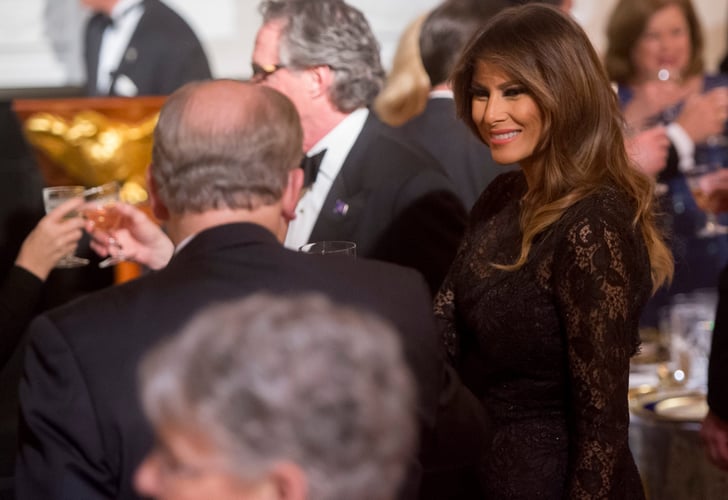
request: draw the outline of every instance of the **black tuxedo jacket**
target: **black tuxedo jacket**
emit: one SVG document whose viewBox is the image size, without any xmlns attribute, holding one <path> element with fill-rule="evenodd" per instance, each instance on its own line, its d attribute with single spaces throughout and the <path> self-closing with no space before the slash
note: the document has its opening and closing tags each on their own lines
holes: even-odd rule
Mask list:
<svg viewBox="0 0 728 500">
<path fill-rule="evenodd" d="M 159 0 L 144 0 L 144 12 L 125 51 L 119 66 L 112 77 L 109 95 L 116 95 L 115 85 L 118 78 L 123 74 L 136 85 L 139 95 L 168 95 L 184 84 L 191 81 L 209 79 L 211 75 L 208 61 L 200 42 L 188 24 L 175 12 Z M 100 44 L 106 24 L 103 15 L 97 14 L 90 19 L 86 27 L 84 53 L 87 78 L 87 94 L 92 95 L 99 95 L 96 86 Z"/>
<path fill-rule="evenodd" d="M 421 147 L 439 161 L 454 184 L 457 193 L 468 212 L 487 185 L 499 174 L 518 167 L 498 165 L 492 158 L 490 149 L 472 133 L 464 123 L 457 118 L 454 100 L 450 98 L 430 98 L 424 111 L 404 124 L 399 129 L 408 139 Z"/>
<path fill-rule="evenodd" d="M 725 383 L 728 378 L 728 266 L 721 271 L 719 286 L 719 299 L 711 346 L 708 377 L 708 403 L 712 412 L 728 423 L 728 388 Z"/>
<path fill-rule="evenodd" d="M 438 407 L 450 414 L 454 413 L 445 407 L 463 395 L 448 394 L 447 373 L 441 361 L 429 297 L 421 277 L 407 269 L 373 261 L 308 255 L 284 249 L 269 231 L 252 224 L 228 224 L 201 232 L 173 258 L 166 268 L 129 283 L 101 291 L 37 317 L 30 326 L 24 376 L 20 386 L 21 411 L 20 444 L 16 473 L 16 490 L 19 499 L 137 499 L 132 487 L 133 472 L 154 441 L 136 398 L 136 365 L 145 351 L 162 338 L 177 332 L 194 313 L 209 305 L 263 291 L 277 293 L 320 292 L 337 301 L 366 308 L 391 321 L 399 331 L 406 356 L 419 387 L 419 417 L 426 445 L 437 438 L 432 432 Z M 417 466 L 410 473 L 407 497 L 411 499 L 419 481 Z M 469 401 L 464 414 L 476 416 Z M 438 457 L 431 449 L 422 455 Z"/>
<path fill-rule="evenodd" d="M 406 143 L 397 131 L 386 125 L 371 112 L 332 185 L 308 241 L 347 240 L 357 242 L 357 255 L 415 268 L 423 274 L 433 293 L 438 289 L 454 257 L 464 229 L 466 214 L 449 179 L 435 159 L 428 154 Z"/>
</svg>

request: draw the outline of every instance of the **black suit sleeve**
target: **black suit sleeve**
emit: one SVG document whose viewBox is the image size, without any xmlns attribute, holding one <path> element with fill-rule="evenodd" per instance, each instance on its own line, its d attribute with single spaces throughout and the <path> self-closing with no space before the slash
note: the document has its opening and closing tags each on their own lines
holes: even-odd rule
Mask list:
<svg viewBox="0 0 728 500">
<path fill-rule="evenodd" d="M 728 422 L 728 388 L 725 383 L 728 378 L 728 266 L 721 273 L 719 287 L 719 300 L 714 328 L 710 355 L 708 379 L 708 403 L 712 412 L 723 420 Z"/>
<path fill-rule="evenodd" d="M 24 330 L 31 319 L 40 296 L 43 282 L 37 277 L 21 267 L 15 266 L 10 271 L 0 291 L 0 369 L 4 366 L 14 351 Z"/>
<path fill-rule="evenodd" d="M 107 462 L 109 455 L 103 444 L 84 377 L 66 340 L 53 323 L 44 315 L 34 320 L 29 328 L 31 339 L 26 354 L 24 374 L 20 386 L 21 414 L 19 451 L 16 469 L 16 490 L 18 499 L 81 499 L 88 500 L 114 498 L 115 482 Z"/>
</svg>

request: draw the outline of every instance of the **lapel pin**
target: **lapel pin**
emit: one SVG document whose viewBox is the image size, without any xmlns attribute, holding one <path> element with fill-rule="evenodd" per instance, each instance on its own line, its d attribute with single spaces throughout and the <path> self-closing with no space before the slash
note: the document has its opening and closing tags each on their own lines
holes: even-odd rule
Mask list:
<svg viewBox="0 0 728 500">
<path fill-rule="evenodd" d="M 336 214 L 344 216 L 346 215 L 349 209 L 349 205 L 342 200 L 338 199 L 335 203 L 333 211 Z"/>
</svg>

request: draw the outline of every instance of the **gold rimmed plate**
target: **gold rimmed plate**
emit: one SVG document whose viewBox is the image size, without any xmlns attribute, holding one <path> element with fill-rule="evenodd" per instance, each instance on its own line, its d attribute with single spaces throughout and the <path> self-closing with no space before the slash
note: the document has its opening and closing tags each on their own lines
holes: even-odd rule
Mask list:
<svg viewBox="0 0 728 500">
<path fill-rule="evenodd" d="M 705 394 L 697 391 L 680 391 L 682 392 L 654 393 L 636 397 L 631 404 L 632 411 L 641 417 L 667 421 L 682 422 L 701 422 L 709 410 Z"/>
</svg>

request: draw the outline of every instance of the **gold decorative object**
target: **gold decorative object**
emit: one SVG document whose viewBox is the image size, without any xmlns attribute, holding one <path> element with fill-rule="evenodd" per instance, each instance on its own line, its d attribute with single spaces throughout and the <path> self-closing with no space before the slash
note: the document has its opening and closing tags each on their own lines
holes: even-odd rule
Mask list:
<svg viewBox="0 0 728 500">
<path fill-rule="evenodd" d="M 99 185 L 116 180 L 122 183 L 121 198 L 128 203 L 142 203 L 148 199 L 145 181 L 146 170 L 151 160 L 153 133 L 158 117 L 158 113 L 135 124 L 115 120 L 93 110 L 82 110 L 69 119 L 56 114 L 44 112 L 31 114 L 23 125 L 28 142 L 45 154 L 53 162 L 61 166 L 71 178 L 87 187 Z"/>
</svg>

